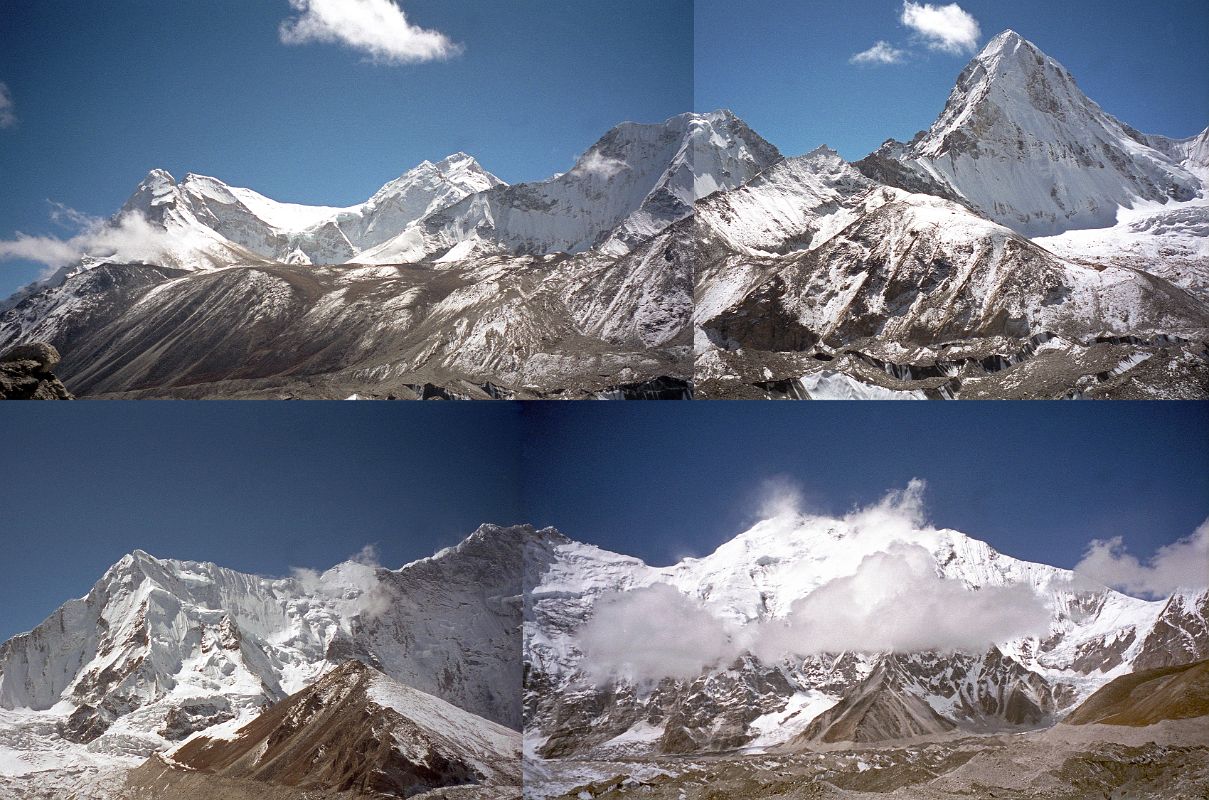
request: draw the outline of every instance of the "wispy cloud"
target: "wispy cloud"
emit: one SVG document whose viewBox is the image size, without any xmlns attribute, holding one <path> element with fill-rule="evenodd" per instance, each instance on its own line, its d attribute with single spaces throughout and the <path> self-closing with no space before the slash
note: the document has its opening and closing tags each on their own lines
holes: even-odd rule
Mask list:
<svg viewBox="0 0 1209 800">
<path fill-rule="evenodd" d="M 906 54 L 904 50 L 893 47 L 889 42 L 880 39 L 871 47 L 861 52 L 854 54 L 848 61 L 853 64 L 897 64 L 903 62 Z"/>
<path fill-rule="evenodd" d="M 341 44 L 368 54 L 376 63 L 395 64 L 411 64 L 451 58 L 461 53 L 463 48 L 438 31 L 421 28 L 410 23 L 401 7 L 392 0 L 288 0 L 298 15 L 285 20 L 279 28 L 280 40 L 288 46 L 316 42 Z"/>
<path fill-rule="evenodd" d="M 5 83 L 0 82 L 0 128 L 8 128 L 14 126 L 17 121 L 14 109 L 14 105 L 10 91 Z"/>
<path fill-rule="evenodd" d="M 367 545 L 346 561 L 322 573 L 314 569 L 297 567 L 291 568 L 292 578 L 308 593 L 329 599 L 349 615 L 359 614 L 364 619 L 373 619 L 390 610 L 396 599 L 390 586 L 379 579 L 380 564 L 376 546 Z"/>
<path fill-rule="evenodd" d="M 905 0 L 900 17 L 901 23 L 915 31 L 924 41 L 929 48 L 952 54 L 972 53 L 976 49 L 981 33 L 978 21 L 957 4 L 935 5 L 928 3 L 918 3 Z"/>
<path fill-rule="evenodd" d="M 1128 593 L 1156 597 L 1166 596 L 1178 589 L 1197 589 L 1209 586 L 1209 520 L 1206 520 L 1189 536 L 1158 549 L 1152 557 L 1144 562 L 1126 550 L 1122 537 L 1116 537 L 1106 540 L 1093 540 L 1088 547 L 1083 558 L 1075 568 L 1076 573 Z"/>
<path fill-rule="evenodd" d="M 602 684 L 618 678 L 641 684 L 657 682 L 665 677 L 688 678 L 698 675 L 705 669 L 734 658 L 743 649 L 736 639 L 737 631 L 694 600 L 668 584 L 655 584 L 650 586 L 604 596 L 596 603 L 593 616 L 579 633 L 579 645 L 584 655 L 582 666 L 589 678 Z"/>
<path fill-rule="evenodd" d="M 47 267 L 46 276 L 61 267 L 74 263 L 87 255 L 105 258 L 120 256 L 123 260 L 149 262 L 154 261 L 172 245 L 172 237 L 164 230 L 147 221 L 141 213 L 132 212 L 110 222 L 84 214 L 61 204 L 51 201 L 52 209 L 50 216 L 53 221 L 73 231 L 73 235 L 66 237 L 30 235 L 18 231 L 12 239 L 0 240 L 0 261 L 11 260 L 33 261 Z"/>
<path fill-rule="evenodd" d="M 594 175 L 607 179 L 626 169 L 626 164 L 622 161 L 604 156 L 597 149 L 592 149 L 579 160 L 573 170 Z"/>
</svg>

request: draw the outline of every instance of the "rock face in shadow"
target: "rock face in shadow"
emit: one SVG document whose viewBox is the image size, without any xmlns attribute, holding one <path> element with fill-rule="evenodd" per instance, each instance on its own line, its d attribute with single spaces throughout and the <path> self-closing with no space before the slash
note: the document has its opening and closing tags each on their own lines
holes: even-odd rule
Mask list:
<svg viewBox="0 0 1209 800">
<path fill-rule="evenodd" d="M 61 362 L 60 353 L 52 346 L 41 342 L 20 345 L 12 348 L 0 355 L 0 399 L 49 400 L 66 400 L 73 399 L 72 395 L 54 374 L 52 370 Z"/>
<path fill-rule="evenodd" d="M 1122 676 L 1103 686 L 1067 717 L 1064 722 L 1072 725 L 1097 724 L 1120 725 L 1138 727 L 1154 724 L 1166 720 L 1185 719 L 1209 715 L 1209 660 L 1203 660 L 1195 663 L 1140 671 Z"/>
</svg>

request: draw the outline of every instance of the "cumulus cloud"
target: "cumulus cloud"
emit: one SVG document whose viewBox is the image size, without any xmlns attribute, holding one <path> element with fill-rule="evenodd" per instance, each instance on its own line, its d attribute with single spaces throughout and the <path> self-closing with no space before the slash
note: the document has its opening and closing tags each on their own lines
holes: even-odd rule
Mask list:
<svg viewBox="0 0 1209 800">
<path fill-rule="evenodd" d="M 906 54 L 904 50 L 894 47 L 887 41 L 879 40 L 871 47 L 852 56 L 849 60 L 851 64 L 895 64 L 902 63 Z"/>
<path fill-rule="evenodd" d="M 172 238 L 166 231 L 152 224 L 139 212 L 130 212 L 111 222 L 88 216 L 60 204 L 52 203 L 51 220 L 77 231 L 67 238 L 29 235 L 18 231 L 12 239 L 0 241 L 0 260 L 20 260 L 31 261 L 45 265 L 49 272 L 80 260 L 85 255 L 103 258 L 119 256 L 124 260 L 134 262 L 154 262 L 172 245 Z"/>
<path fill-rule="evenodd" d="M 1160 598 L 1169 595 L 1178 589 L 1192 589 L 1209 587 L 1209 520 L 1206 520 L 1189 536 L 1158 549 L 1152 557 L 1144 562 L 1126 550 L 1122 537 L 1092 541 L 1075 569 L 1075 573 L 1128 593 Z"/>
<path fill-rule="evenodd" d="M 666 677 L 690 678 L 709 668 L 732 659 L 740 650 L 735 630 L 694 600 L 666 583 L 603 596 L 596 602 L 593 616 L 578 634 L 579 646 L 584 655 L 582 666 L 589 678 L 601 683 L 614 679 L 625 679 L 639 684 L 654 682 Z"/>
<path fill-rule="evenodd" d="M 854 574 L 829 581 L 794 604 L 787 618 L 762 625 L 752 651 L 763 659 L 774 660 L 790 655 L 802 656 L 846 651 L 869 652 L 962 651 L 979 652 L 998 642 L 1024 636 L 1043 635 L 1049 627 L 1050 609 L 1028 586 L 986 586 L 973 591 L 960 582 L 939 576 L 932 554 L 921 546 L 894 541 L 884 550 L 864 556 Z"/>
<path fill-rule="evenodd" d="M 957 4 L 936 5 L 905 0 L 900 17 L 901 23 L 916 32 L 931 49 L 953 54 L 971 53 L 975 51 L 981 32 L 977 20 Z"/>
<path fill-rule="evenodd" d="M 739 627 L 720 617 L 706 605 L 668 585 L 661 584 L 609 596 L 597 602 L 592 619 L 580 632 L 584 671 L 597 682 L 621 678 L 642 684 L 668 677 L 687 678 L 727 664 L 747 651 L 770 663 L 786 658 L 841 652 L 984 651 L 993 644 L 1025 636 L 1045 636 L 1050 625 L 1051 608 L 1029 585 L 968 587 L 964 582 L 943 577 L 932 552 L 920 543 L 935 533 L 928 522 L 924 502 L 925 482 L 913 479 L 904 489 L 892 491 L 876 503 L 848 512 L 835 526 L 845 530 L 843 544 L 853 557 L 832 559 L 838 575 L 797 600 L 785 616 Z M 779 480 L 768 484 L 769 501 L 764 510 L 773 515 L 797 513 L 801 499 L 792 482 Z"/>
<path fill-rule="evenodd" d="M 14 105 L 10 91 L 5 83 L 0 82 L 0 128 L 6 128 L 14 126 L 17 121 L 14 109 Z"/>
<path fill-rule="evenodd" d="M 393 0 L 288 0 L 298 15 L 282 22 L 279 29 L 280 40 L 288 46 L 316 42 L 341 44 L 369 55 L 374 62 L 399 65 L 449 59 L 461 53 L 463 48 L 438 31 L 425 29 L 411 24 L 400 6 Z"/>
<path fill-rule="evenodd" d="M 343 613 L 350 615 L 359 615 L 364 619 L 373 619 L 386 612 L 396 599 L 393 590 L 378 577 L 381 567 L 375 545 L 367 545 L 344 562 L 323 572 L 309 568 L 291 567 L 292 577 L 307 594 L 314 595 L 332 600 Z"/>
</svg>

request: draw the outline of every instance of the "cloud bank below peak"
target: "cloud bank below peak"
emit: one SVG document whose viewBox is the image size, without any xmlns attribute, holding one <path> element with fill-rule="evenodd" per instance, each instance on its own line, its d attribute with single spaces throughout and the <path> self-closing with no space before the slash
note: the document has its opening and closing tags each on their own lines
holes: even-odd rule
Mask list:
<svg viewBox="0 0 1209 800">
<path fill-rule="evenodd" d="M 924 505 L 925 482 L 913 479 L 906 488 L 890 492 L 877 502 L 844 515 L 848 543 L 854 554 L 851 567 L 796 601 L 787 615 L 740 627 L 720 617 L 703 602 L 663 582 L 602 597 L 578 637 L 586 675 L 600 684 L 619 678 L 639 683 L 655 683 L 665 678 L 690 678 L 712 668 L 725 667 L 748 652 L 769 664 L 782 659 L 848 651 L 869 653 L 936 651 L 982 652 L 996 643 L 1048 633 L 1052 612 L 1047 601 L 1028 585 L 984 586 L 976 590 L 939 574 L 933 553 L 918 543 L 920 534 L 932 531 Z M 783 478 L 771 481 L 761 511 L 789 522 L 800 513 L 801 493 Z"/>
</svg>

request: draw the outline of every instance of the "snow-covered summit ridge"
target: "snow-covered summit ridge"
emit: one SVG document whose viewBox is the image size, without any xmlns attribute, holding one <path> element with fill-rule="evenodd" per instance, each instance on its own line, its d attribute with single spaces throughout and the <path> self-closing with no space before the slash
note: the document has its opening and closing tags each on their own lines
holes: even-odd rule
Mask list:
<svg viewBox="0 0 1209 800">
<path fill-rule="evenodd" d="M 460 151 L 436 163 L 426 161 L 383 186 L 366 202 L 345 208 L 279 202 L 247 188 L 233 187 L 216 178 L 191 173 L 178 183 L 166 170 L 154 169 L 146 176 L 117 217 L 138 213 L 175 236 L 216 237 L 268 260 L 293 263 L 342 263 L 397 234 L 411 223 L 466 196 L 504 183 L 481 167 L 475 159 Z"/>
<path fill-rule="evenodd" d="M 685 113 L 658 123 L 623 122 L 610 130 L 580 157 L 572 169 L 544 181 L 497 187 L 471 196 L 412 225 L 393 240 L 360 255 L 357 260 L 366 263 L 414 262 L 454 252 L 459 258 L 479 251 L 518 254 L 578 253 L 593 249 L 620 256 L 691 213 L 694 201 L 718 191 L 734 189 L 781 159 L 779 152 L 732 113 L 722 110 L 703 114 Z"/>
<path fill-rule="evenodd" d="M 525 658 L 531 674 L 526 704 L 534 709 L 526 744 L 544 758 L 704 752 L 741 747 L 760 749 L 788 744 L 829 708 L 851 708 L 873 687 L 888 705 L 914 707 L 944 730 L 1017 730 L 1053 724 L 1062 713 L 1112 679 L 1141 666 L 1183 663 L 1209 655 L 1209 592 L 1179 593 L 1168 602 L 1132 598 L 1061 568 L 1015 559 L 968 535 L 932 525 L 922 510 L 922 484 L 915 482 L 880 502 L 839 515 L 805 513 L 793 501 L 768 503 L 758 522 L 704 556 L 657 568 L 631 557 L 561 537 L 533 548 L 526 608 Z M 880 665 L 893 663 L 903 681 L 870 687 Z M 895 724 L 878 734 L 881 739 L 919 734 Z M 709 714 L 681 713 L 705 707 Z"/>
<path fill-rule="evenodd" d="M 335 664 L 358 659 L 402 682 L 501 724 L 519 726 L 519 704 L 512 687 L 519 683 L 520 555 L 517 547 L 504 547 L 504 534 L 492 549 L 471 541 L 441 557 L 389 571 L 360 556 L 322 572 L 298 569 L 292 577 L 265 578 L 202 562 L 160 559 L 138 549 L 109 568 L 84 598 L 69 601 L 35 629 L 0 644 L 0 708 L 30 710 L 69 717 L 62 722 L 74 742 L 138 740 L 137 750 L 152 752 L 190 732 L 251 713 L 305 687 Z"/>
<path fill-rule="evenodd" d="M 1143 201 L 1188 201 L 1202 191 L 1201 181 L 1183 164 L 1187 157 L 1173 158 L 1176 148 L 1155 149 L 1156 142 L 1106 113 L 1083 93 L 1064 66 L 1010 29 L 994 37 L 962 72 L 941 114 L 931 128 L 906 145 L 890 141 L 862 163 L 871 175 L 894 175 L 886 166 L 897 161 L 906 170 L 897 177 L 908 190 L 930 182 L 944 188 L 996 221 L 1029 236 L 1051 235 L 1071 229 L 1105 227 L 1115 223 L 1118 209 Z"/>
<path fill-rule="evenodd" d="M 762 520 L 702 558 L 690 558 L 666 567 L 651 567 L 640 560 L 571 541 L 553 543 L 547 564 L 532 593 L 536 605 L 535 634 L 528 645 L 537 659 L 557 672 L 573 668 L 581 656 L 575 636 L 567 636 L 567 628 L 578 628 L 566 615 L 585 621 L 598 601 L 647 587 L 665 584 L 705 609 L 733 631 L 792 622 L 799 604 L 826 587 L 849 586 L 868 570 L 869 561 L 891 557 L 924 562 L 923 589 L 945 590 L 949 584 L 973 593 L 1011 589 L 1027 610 L 1048 609 L 1048 632 L 1039 629 L 1029 641 L 1000 641 L 1000 648 L 1033 666 L 1041 656 L 1039 639 L 1055 637 L 1044 657 L 1065 670 L 1075 650 L 1127 627 L 1136 632 L 1148 629 L 1162 610 L 1163 603 L 1133 598 L 1081 578 L 1068 570 L 1013 558 L 959 531 L 933 528 L 921 517 L 917 487 L 913 487 L 872 506 L 839 517 L 786 510 Z M 563 621 L 541 625 L 546 615 Z"/>
</svg>

